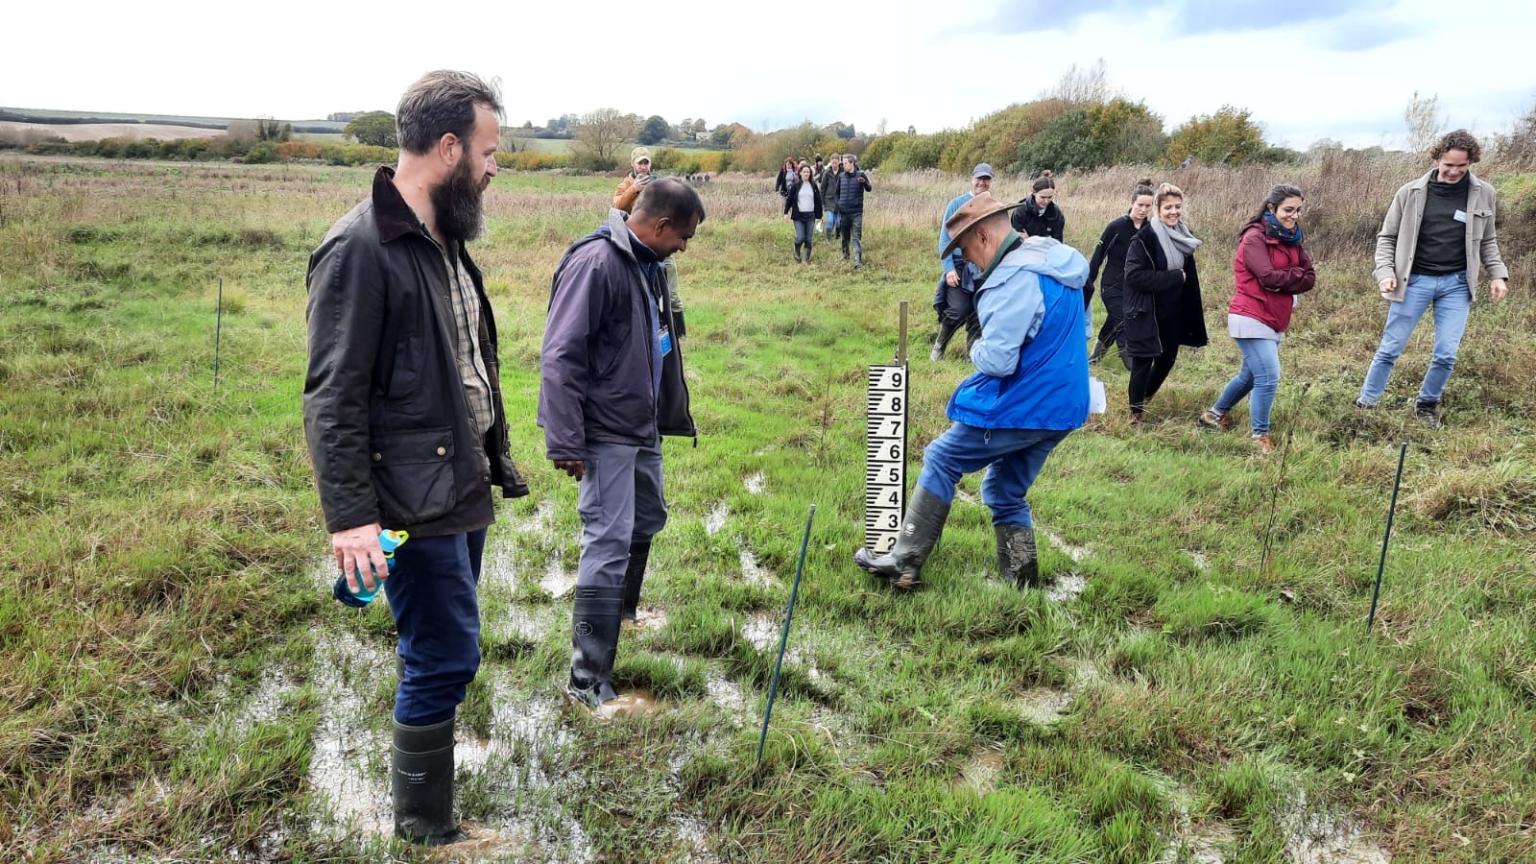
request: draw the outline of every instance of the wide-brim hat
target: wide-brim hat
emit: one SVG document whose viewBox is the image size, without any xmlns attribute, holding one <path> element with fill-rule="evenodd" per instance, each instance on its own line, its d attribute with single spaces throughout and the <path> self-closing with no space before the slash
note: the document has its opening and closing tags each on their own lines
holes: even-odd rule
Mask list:
<svg viewBox="0 0 1536 864">
<path fill-rule="evenodd" d="M 958 245 L 963 235 L 986 219 L 998 213 L 1005 212 L 1020 206 L 1020 202 L 1006 203 L 993 198 L 990 193 L 984 192 L 974 196 L 959 208 L 955 212 L 945 223 L 945 227 L 950 235 L 950 240 L 940 255 L 941 259 L 949 257 Z"/>
</svg>

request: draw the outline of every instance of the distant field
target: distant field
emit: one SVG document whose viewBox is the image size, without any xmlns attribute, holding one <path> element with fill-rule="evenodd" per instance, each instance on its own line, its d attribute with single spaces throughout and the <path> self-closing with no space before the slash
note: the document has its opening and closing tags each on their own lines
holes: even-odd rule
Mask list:
<svg viewBox="0 0 1536 864">
<path fill-rule="evenodd" d="M 61 125 L 83 125 L 69 122 L 84 119 L 120 122 L 135 125 L 162 125 L 176 127 L 202 127 L 201 132 L 219 131 L 235 120 L 251 118 L 215 117 L 180 115 L 142 114 L 100 111 L 85 111 L 21 108 L 0 106 L 0 116 L 13 115 L 40 124 L 56 121 Z M 308 130 L 329 130 L 338 134 L 345 127 L 345 123 L 318 119 L 286 120 L 297 128 L 302 127 Z M 173 137 L 190 137 L 185 134 Z M 161 138 L 174 136 L 156 135 Z M 146 134 L 138 137 L 151 137 Z"/>
<path fill-rule="evenodd" d="M 163 139 L 203 138 L 220 134 L 222 130 L 165 124 L 118 123 L 86 124 L 49 124 L 0 121 L 0 130 L 32 130 L 40 134 L 61 137 L 68 141 L 83 141 L 107 138 L 150 138 Z"/>
</svg>

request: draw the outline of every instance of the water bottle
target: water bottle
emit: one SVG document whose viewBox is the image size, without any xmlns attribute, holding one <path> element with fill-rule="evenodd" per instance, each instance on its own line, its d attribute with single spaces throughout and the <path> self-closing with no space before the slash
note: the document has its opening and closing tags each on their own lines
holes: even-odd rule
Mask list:
<svg viewBox="0 0 1536 864">
<path fill-rule="evenodd" d="M 333 597 L 345 605 L 360 608 L 366 607 L 382 588 L 382 581 L 375 575 L 375 587 L 370 591 L 364 582 L 362 571 L 357 571 L 358 591 L 354 593 L 349 587 L 345 575 L 339 576 L 333 588 Z M 389 569 L 392 570 L 396 562 L 394 551 L 407 541 L 409 534 L 405 531 L 395 531 L 386 529 L 380 532 L 379 542 Z"/>
</svg>

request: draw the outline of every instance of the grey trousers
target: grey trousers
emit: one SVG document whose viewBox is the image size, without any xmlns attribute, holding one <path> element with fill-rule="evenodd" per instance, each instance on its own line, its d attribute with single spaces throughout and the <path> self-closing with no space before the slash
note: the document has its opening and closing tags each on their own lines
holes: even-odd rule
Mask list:
<svg viewBox="0 0 1536 864">
<path fill-rule="evenodd" d="M 631 544 L 647 542 L 664 527 L 667 520 L 667 509 L 663 491 L 662 456 L 659 443 L 646 447 L 601 443 L 590 444 L 584 454 L 585 474 L 579 485 L 578 511 L 582 522 L 581 548 L 577 578 L 578 587 L 623 588 Z"/>
</svg>

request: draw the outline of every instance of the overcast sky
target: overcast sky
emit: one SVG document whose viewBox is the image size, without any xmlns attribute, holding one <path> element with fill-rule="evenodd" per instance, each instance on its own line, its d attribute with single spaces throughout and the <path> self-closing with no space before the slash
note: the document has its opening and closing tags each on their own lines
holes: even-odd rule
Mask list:
<svg viewBox="0 0 1536 864">
<path fill-rule="evenodd" d="M 1250 109 L 1273 142 L 1301 148 L 1324 136 L 1355 146 L 1402 144 L 1403 110 L 1414 91 L 1438 95 L 1445 122 L 1484 134 L 1503 131 L 1536 103 L 1536 64 L 1532 60 L 1536 4 L 1530 0 L 1361 0 L 1352 4 L 1318 0 L 850 0 L 821 4 L 737 4 L 706 0 L 634 2 L 398 3 L 380 0 L 359 5 L 271 0 L 230 4 L 84 2 L 15 4 L 6 11 L 8 37 L 0 54 L 0 106 L 312 120 L 339 111 L 393 108 L 403 87 L 427 69 L 453 67 L 500 78 L 511 125 L 609 106 L 636 113 L 774 128 L 807 120 L 928 131 L 957 126 L 1048 90 L 1071 67 L 1106 61 L 1110 82 L 1163 117 L 1168 128 L 1228 103 Z"/>
</svg>

